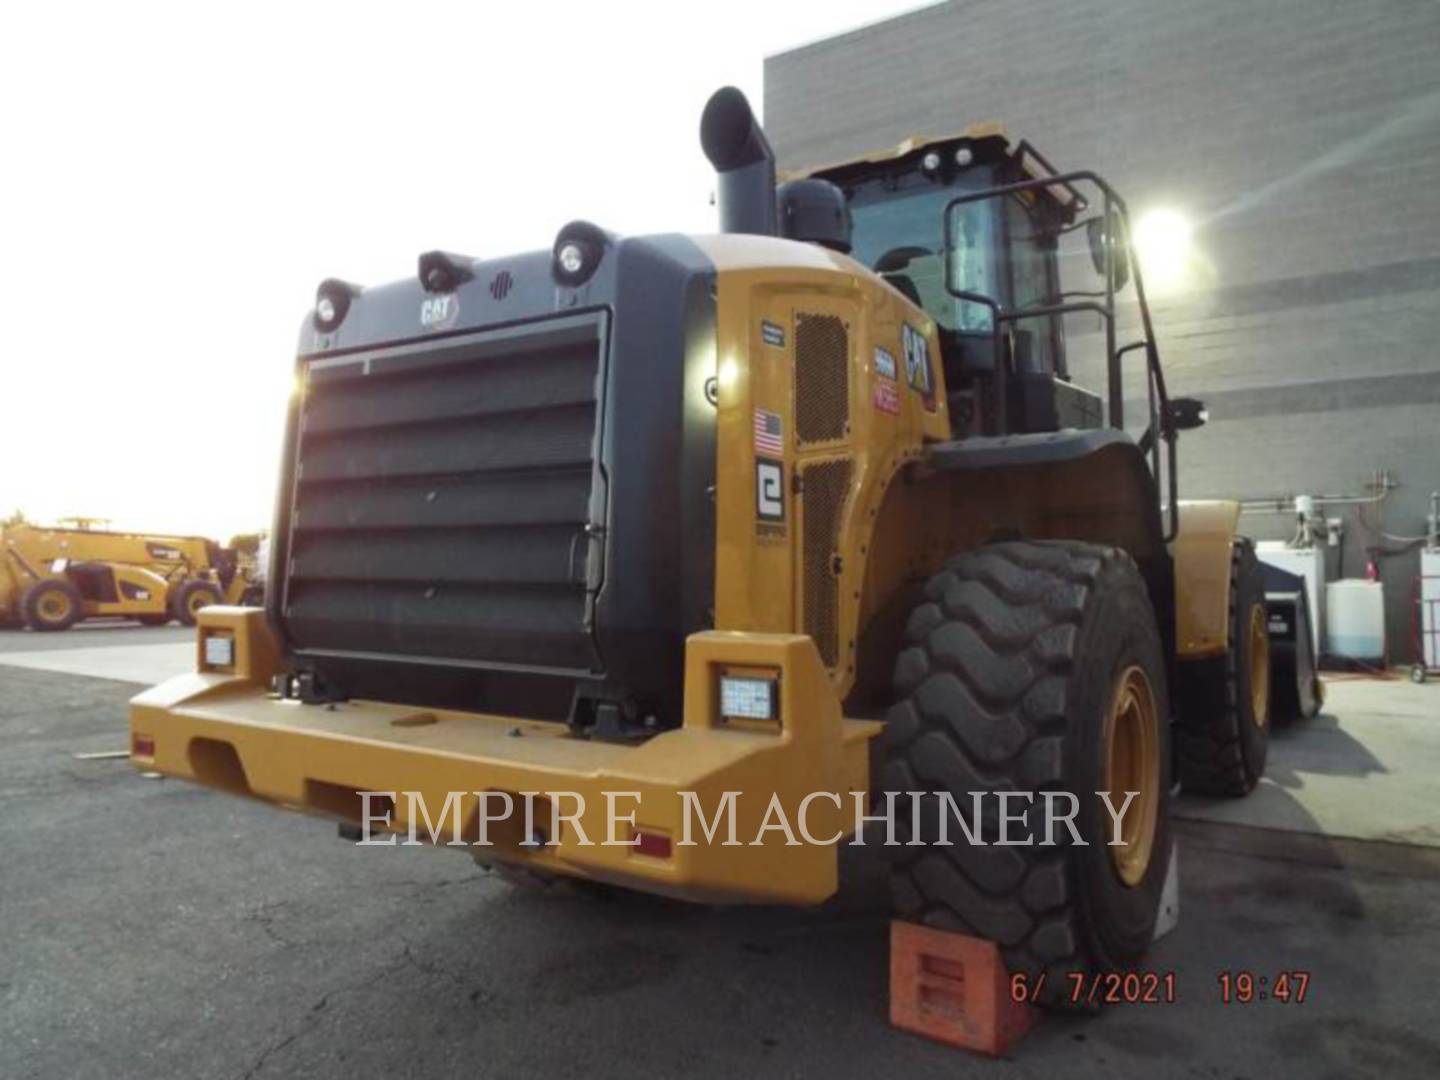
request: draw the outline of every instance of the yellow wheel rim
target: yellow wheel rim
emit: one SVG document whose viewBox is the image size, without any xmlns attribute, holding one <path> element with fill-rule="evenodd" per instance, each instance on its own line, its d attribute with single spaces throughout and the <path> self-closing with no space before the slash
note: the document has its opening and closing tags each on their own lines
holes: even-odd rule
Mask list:
<svg viewBox="0 0 1440 1080">
<path fill-rule="evenodd" d="M 1270 652 L 1266 611 L 1264 605 L 1257 603 L 1252 606 L 1248 627 L 1248 647 L 1250 666 L 1250 682 L 1252 702 L 1252 718 L 1257 727 L 1264 728 L 1268 721 L 1270 666 Z"/>
<path fill-rule="evenodd" d="M 61 621 L 69 616 L 71 612 L 71 600 L 66 594 L 56 591 L 46 592 L 42 597 L 38 605 L 39 612 L 46 621 L 54 622 Z"/>
<path fill-rule="evenodd" d="M 197 591 L 190 596 L 188 602 L 188 611 L 194 617 L 203 607 L 212 605 L 212 598 L 206 593 Z"/>
<path fill-rule="evenodd" d="M 1137 886 L 1144 878 L 1152 857 L 1157 828 L 1160 797 L 1160 757 L 1157 710 L 1154 691 L 1143 669 L 1133 665 L 1123 670 L 1117 678 L 1106 723 L 1107 776 L 1106 785 L 1112 806 L 1118 811 L 1131 791 L 1137 793 L 1122 816 L 1119 834 L 1120 844 L 1108 847 L 1117 874 L 1127 887 Z"/>
</svg>

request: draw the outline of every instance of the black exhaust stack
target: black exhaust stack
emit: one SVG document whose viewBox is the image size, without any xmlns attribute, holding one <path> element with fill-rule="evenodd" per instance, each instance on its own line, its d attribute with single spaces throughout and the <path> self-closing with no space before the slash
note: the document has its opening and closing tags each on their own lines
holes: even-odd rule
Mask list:
<svg viewBox="0 0 1440 1080">
<path fill-rule="evenodd" d="M 713 94 L 703 112 L 700 131 L 702 148 L 718 174 L 718 199 L 721 231 L 777 236 L 775 161 L 772 150 L 743 93 L 735 87 L 724 87 Z"/>
</svg>

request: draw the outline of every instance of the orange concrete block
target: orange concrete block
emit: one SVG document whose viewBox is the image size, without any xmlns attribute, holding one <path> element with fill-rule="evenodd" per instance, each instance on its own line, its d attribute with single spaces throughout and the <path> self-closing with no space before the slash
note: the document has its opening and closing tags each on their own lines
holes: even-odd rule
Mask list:
<svg viewBox="0 0 1440 1080">
<path fill-rule="evenodd" d="M 1033 1007 L 1013 1000 L 1008 973 L 999 949 L 994 942 L 896 920 L 891 925 L 890 1021 L 894 1026 L 962 1048 L 994 1056 L 1000 1056 L 1032 1026 L 1038 1014 Z"/>
</svg>

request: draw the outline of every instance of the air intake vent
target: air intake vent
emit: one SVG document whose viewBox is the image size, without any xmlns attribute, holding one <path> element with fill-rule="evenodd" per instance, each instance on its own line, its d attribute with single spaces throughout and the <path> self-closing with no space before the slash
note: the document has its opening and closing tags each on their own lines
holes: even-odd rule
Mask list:
<svg viewBox="0 0 1440 1080">
<path fill-rule="evenodd" d="M 433 662 L 527 666 L 589 670 L 599 667 L 584 617 L 590 566 L 599 555 L 588 542 L 603 325 L 592 316 L 545 320 L 459 339 L 402 348 L 363 361 L 343 359 L 311 365 L 298 444 L 289 567 L 283 592 L 288 635 L 296 648 L 415 658 Z"/>
<path fill-rule="evenodd" d="M 801 445 L 842 440 L 848 432 L 849 416 L 848 374 L 849 370 L 848 326 L 837 316 L 797 313 L 795 333 L 795 420 L 797 443 Z"/>
<path fill-rule="evenodd" d="M 498 301 L 505 299 L 513 285 L 513 277 L 508 270 L 501 270 L 492 280 L 489 287 L 492 297 Z"/>
<path fill-rule="evenodd" d="M 801 484 L 803 543 L 803 593 L 804 631 L 812 637 L 826 667 L 836 667 L 839 658 L 838 625 L 839 583 L 839 531 L 852 472 L 850 460 L 833 460 L 813 464 L 804 469 Z"/>
</svg>

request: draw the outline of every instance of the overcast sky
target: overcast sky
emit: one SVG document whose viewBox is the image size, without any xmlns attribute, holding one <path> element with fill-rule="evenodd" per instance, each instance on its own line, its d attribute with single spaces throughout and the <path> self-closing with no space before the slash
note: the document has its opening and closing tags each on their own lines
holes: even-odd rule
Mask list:
<svg viewBox="0 0 1440 1080">
<path fill-rule="evenodd" d="M 373 4 L 369 3 L 163 4 L 7 4 L 0 21 L 0 308 L 0 516 L 18 507 L 35 521 L 79 514 L 111 518 L 116 527 L 228 535 L 268 526 L 295 336 L 320 280 L 331 275 L 367 284 L 408 276 L 419 253 L 436 247 L 485 257 L 548 246 L 559 225 L 579 216 L 620 232 L 713 231 L 712 174 L 698 147 L 698 116 L 709 93 L 727 82 L 742 87 L 761 108 L 763 56 L 923 4 L 882 0 L 689 3 Z"/>
</svg>

